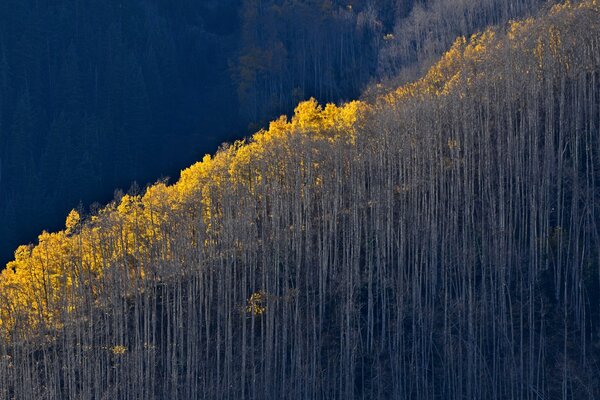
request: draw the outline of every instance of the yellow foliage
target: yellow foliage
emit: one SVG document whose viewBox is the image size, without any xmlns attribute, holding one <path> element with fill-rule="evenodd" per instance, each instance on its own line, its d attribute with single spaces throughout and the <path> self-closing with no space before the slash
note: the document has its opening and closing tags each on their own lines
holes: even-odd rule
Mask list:
<svg viewBox="0 0 600 400">
<path fill-rule="evenodd" d="M 483 61 L 486 54 L 490 49 L 494 47 L 494 43 L 496 38 L 496 32 L 492 29 L 486 29 L 484 32 L 480 33 L 473 34 L 470 39 L 466 46 L 464 51 L 464 55 L 465 59 L 473 63 L 480 63 Z"/>
<path fill-rule="evenodd" d="M 509 26 L 507 32 L 507 36 L 510 42 L 515 45 L 517 44 L 521 44 L 524 42 L 525 36 L 531 29 L 534 25 L 535 21 L 532 17 L 517 21 L 510 21 Z"/>
<path fill-rule="evenodd" d="M 133 211 L 137 209 L 138 206 L 141 199 L 140 196 L 132 196 L 127 194 L 122 197 L 119 206 L 118 204 L 117 210 L 121 215 L 126 216 L 130 215 Z"/>
<path fill-rule="evenodd" d="M 253 315 L 263 315 L 266 311 L 266 305 L 264 304 L 266 300 L 266 295 L 261 291 L 252 294 L 248 300 L 246 308 L 246 312 Z"/>
<path fill-rule="evenodd" d="M 127 348 L 125 346 L 119 345 L 115 345 L 110 348 L 110 351 L 115 355 L 122 355 L 126 353 L 127 352 Z"/>
<path fill-rule="evenodd" d="M 312 131 L 319 131 L 322 125 L 322 108 L 313 97 L 307 101 L 302 102 L 296 107 L 292 121 L 292 126 L 295 128 L 305 132 Z"/>
<path fill-rule="evenodd" d="M 455 139 L 448 139 L 447 142 L 448 148 L 451 150 L 457 149 L 459 146 L 459 144 L 457 140 Z"/>
<path fill-rule="evenodd" d="M 74 209 L 68 214 L 65 225 L 66 229 L 66 234 L 70 234 L 74 233 L 78 226 L 81 220 L 79 213 L 75 210 Z"/>
<path fill-rule="evenodd" d="M 415 82 L 406 84 L 389 93 L 382 95 L 378 100 L 386 104 L 398 104 L 407 99 L 416 97 L 437 96 L 443 96 L 453 93 L 458 93 L 462 97 L 460 90 L 468 87 L 490 69 L 479 67 L 487 63 L 493 67 L 493 57 L 503 53 L 493 52 L 489 50 L 500 50 L 504 45 L 512 50 L 515 64 L 522 62 L 532 53 L 535 57 L 538 69 L 543 69 L 546 57 L 562 64 L 566 69 L 570 68 L 570 58 L 565 54 L 569 47 L 563 41 L 561 30 L 557 21 L 541 22 L 530 17 L 517 21 L 510 21 L 506 33 L 507 42 L 500 39 L 497 31 L 491 28 L 471 36 L 468 40 L 464 37 L 458 37 L 447 52 L 440 59 L 437 63 L 430 68 L 423 78 Z M 565 19 L 578 10 L 588 9 L 600 13 L 600 0 L 586 0 L 574 4 L 569 1 L 553 6 L 549 15 L 556 16 L 561 14 L 561 18 Z M 526 75 L 530 73 L 529 67 L 516 65 L 515 68 L 522 68 L 522 73 Z M 488 75 L 486 79 L 502 79 L 501 77 Z M 533 39 L 535 46 L 528 44 Z"/>
<path fill-rule="evenodd" d="M 300 103 L 296 108 L 291 123 L 286 125 L 290 125 L 292 130 L 297 130 L 303 133 L 312 133 L 321 136 L 327 137 L 334 140 L 343 137 L 352 142 L 355 137 L 355 125 L 361 114 L 367 108 L 366 104 L 360 101 L 353 101 L 342 106 L 337 106 L 331 103 L 323 107 L 317 103 L 316 99 L 312 98 L 310 100 Z M 276 128 L 281 130 L 281 123 L 279 123 Z"/>
</svg>

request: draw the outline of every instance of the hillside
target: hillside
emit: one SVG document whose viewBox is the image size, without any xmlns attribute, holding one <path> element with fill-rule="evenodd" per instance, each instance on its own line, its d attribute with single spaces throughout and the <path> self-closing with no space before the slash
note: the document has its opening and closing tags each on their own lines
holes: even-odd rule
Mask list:
<svg viewBox="0 0 600 400">
<path fill-rule="evenodd" d="M 416 76 L 405 71 L 419 71 L 446 50 L 457 35 L 468 35 L 490 24 L 529 14 L 550 0 L 487 1 L 439 0 L 388 0 L 344 0 L 129 0 L 126 4 L 121 0 L 4 0 L 0 5 L 0 222 L 0 266 L 12 259 L 15 247 L 32 240 L 41 230 L 60 230 L 65 215 L 72 208 L 88 209 L 92 202 L 110 202 L 116 188 L 127 188 L 134 182 L 143 187 L 160 177 L 171 176 L 176 180 L 180 169 L 208 153 L 214 152 L 219 144 L 250 132 L 283 113 L 290 114 L 298 102 L 313 96 L 326 103 L 356 98 L 372 79 Z"/>
<path fill-rule="evenodd" d="M 141 192 L 132 191 L 88 216 L 72 210 L 61 233 L 41 233 L 37 245 L 21 246 L 0 277 L 0 399 L 334 399 L 371 398 L 408 399 L 594 399 L 600 397 L 600 145 L 600 1 L 586 0 L 553 6 L 539 15 L 458 39 L 421 79 L 394 89 L 378 87 L 364 100 L 322 107 L 314 100 L 299 103 L 292 118 L 282 117 L 248 139 L 229 144 L 185 170 L 174 185 L 160 181 Z"/>
</svg>

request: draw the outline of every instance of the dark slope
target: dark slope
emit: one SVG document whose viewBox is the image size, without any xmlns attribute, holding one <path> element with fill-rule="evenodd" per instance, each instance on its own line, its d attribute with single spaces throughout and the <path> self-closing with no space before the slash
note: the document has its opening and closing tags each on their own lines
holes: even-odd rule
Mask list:
<svg viewBox="0 0 600 400">
<path fill-rule="evenodd" d="M 86 208 L 93 201 L 105 202 L 111 199 L 114 187 L 128 188 L 134 180 L 143 185 L 161 176 L 175 175 L 183 163 L 191 163 L 246 126 L 244 120 L 238 116 L 236 87 L 228 72 L 229 60 L 237 50 L 240 24 L 238 15 L 239 1 L 202 1 L 198 6 L 191 2 L 129 1 L 2 1 L 0 13 L 0 145 L 0 264 L 9 261 L 17 244 L 30 242 L 41 229 L 57 229 L 67 211 L 82 202 Z"/>
<path fill-rule="evenodd" d="M 142 187 L 162 176 L 177 176 L 178 170 L 233 137 L 245 136 L 248 123 L 258 126 L 282 113 L 289 113 L 298 101 L 314 96 L 325 102 L 357 97 L 377 71 L 379 50 L 385 48 L 385 62 L 399 68 L 422 59 L 408 57 L 397 49 L 429 47 L 429 59 L 444 51 L 452 38 L 493 22 L 504 21 L 536 7 L 541 1 L 519 0 L 514 7 L 504 8 L 505 0 L 487 0 L 484 14 L 465 3 L 443 0 L 430 2 L 418 20 L 410 12 L 416 3 L 411 0 L 346 1 L 210 0 L 55 1 L 7 0 L 0 3 L 0 265 L 5 266 L 18 244 L 31 242 L 42 229 L 59 230 L 64 214 L 81 203 L 86 210 L 92 201 L 104 203 L 112 198 L 115 188 L 127 189 L 134 180 Z M 384 41 L 384 34 L 423 26 L 424 22 L 447 39 L 431 49 L 427 33 L 417 39 L 400 33 L 394 41 Z M 471 24 L 464 24 L 461 18 L 439 20 L 441 4 L 449 4 Z"/>
</svg>

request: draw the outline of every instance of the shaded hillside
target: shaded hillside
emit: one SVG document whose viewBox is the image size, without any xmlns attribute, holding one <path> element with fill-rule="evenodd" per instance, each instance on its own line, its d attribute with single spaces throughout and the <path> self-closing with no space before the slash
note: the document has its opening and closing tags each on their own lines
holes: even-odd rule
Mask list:
<svg viewBox="0 0 600 400">
<path fill-rule="evenodd" d="M 418 19 L 407 16 L 418 2 L 402 0 L 353 1 L 329 0 L 292 1 L 266 0 L 156 0 L 56 1 L 6 0 L 0 4 L 0 222 L 0 265 L 4 266 L 19 243 L 30 242 L 41 229 L 59 230 L 64 214 L 81 203 L 85 210 L 92 201 L 109 202 L 116 187 L 128 188 L 135 180 L 142 186 L 162 176 L 176 176 L 179 169 L 218 147 L 219 143 L 242 135 L 249 123 L 258 126 L 282 113 L 290 113 L 297 102 L 316 95 L 322 102 L 356 98 L 377 72 L 380 49 L 386 48 L 386 63 L 399 68 L 423 61 L 389 49 L 411 47 L 414 37 L 402 34 L 389 44 L 383 39 L 387 32 L 410 29 L 416 23 L 440 27 L 437 1 L 426 7 L 432 14 Z M 507 0 L 489 0 L 486 14 L 465 6 L 463 16 L 474 23 L 464 27 L 458 18 L 443 24 L 448 40 L 491 22 L 501 22 L 535 8 L 542 1 L 517 2 L 518 7 L 501 7 Z M 426 53 L 428 60 L 446 50 L 449 41 Z"/>
<path fill-rule="evenodd" d="M 155 184 L 142 193 L 129 193 L 90 216 L 70 212 L 63 232 L 41 235 L 37 246 L 21 246 L 0 279 L 0 398 L 83 398 L 140 399 L 251 398 L 530 399 L 539 398 L 592 399 L 599 398 L 600 310 L 599 128 L 600 124 L 600 4 L 595 0 L 554 7 L 541 17 L 511 23 L 505 31 L 489 29 L 470 38 L 458 38 L 450 50 L 419 80 L 371 101 L 321 107 L 314 101 L 300 103 L 292 120 L 282 117 L 247 141 L 237 142 L 183 171 L 176 185 Z"/>
<path fill-rule="evenodd" d="M 228 61 L 237 50 L 239 1 L 202 1 L 202 6 L 193 6 L 183 1 L 60 1 L 6 0 L 0 6 L 0 222 L 0 263 L 4 264 L 19 243 L 28 242 L 42 229 L 59 228 L 63 215 L 82 201 L 86 206 L 95 201 L 111 200 L 114 187 L 129 187 L 134 180 L 144 184 L 162 175 L 175 174 L 183 162 L 190 163 L 246 125 L 238 116 L 236 89 L 228 71 Z M 229 27 L 227 31 L 214 29 L 209 23 Z"/>
</svg>

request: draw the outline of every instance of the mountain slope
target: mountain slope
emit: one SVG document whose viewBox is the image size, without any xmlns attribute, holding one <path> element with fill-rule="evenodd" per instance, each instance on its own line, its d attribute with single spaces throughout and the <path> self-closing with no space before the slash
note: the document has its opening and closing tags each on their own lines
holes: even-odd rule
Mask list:
<svg viewBox="0 0 600 400">
<path fill-rule="evenodd" d="M 490 24 L 525 15 L 554 0 L 490 0 L 474 2 L 459 0 L 437 0 L 423 3 L 419 0 L 330 0 L 212 0 L 196 1 L 132 0 L 126 5 L 121 0 L 75 1 L 5 0 L 0 6 L 0 221 L 0 265 L 6 265 L 18 244 L 31 240 L 40 230 L 59 230 L 65 213 L 79 205 L 86 208 L 92 201 L 109 202 L 116 187 L 128 187 L 134 181 L 143 186 L 160 176 L 177 176 L 178 170 L 249 126 L 259 126 L 282 113 L 290 113 L 298 102 L 314 96 L 331 103 L 358 96 L 368 82 L 382 74 L 388 75 L 426 67 L 444 52 L 458 34 L 470 34 Z M 38 198 L 44 198 L 44 207 L 39 207 Z"/>
<path fill-rule="evenodd" d="M 600 323 L 599 141 L 600 111 L 600 3 L 590 0 L 554 7 L 542 16 L 511 23 L 504 32 L 490 29 L 467 40 L 461 37 L 422 79 L 369 101 L 319 107 L 315 101 L 301 103 L 290 121 L 283 117 L 248 140 L 235 143 L 185 170 L 176 185 L 155 184 L 141 194 L 131 193 L 84 219 L 74 210 L 62 232 L 40 235 L 38 246 L 21 246 L 0 279 L 0 398 L 138 398 L 142 399 L 241 398 L 342 398 L 451 399 L 558 398 L 591 399 L 599 397 Z"/>
</svg>

